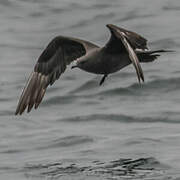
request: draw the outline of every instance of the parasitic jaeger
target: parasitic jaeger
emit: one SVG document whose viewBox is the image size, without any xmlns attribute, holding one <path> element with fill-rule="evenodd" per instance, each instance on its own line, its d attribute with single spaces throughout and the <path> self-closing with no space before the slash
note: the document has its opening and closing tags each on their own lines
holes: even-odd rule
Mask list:
<svg viewBox="0 0 180 180">
<path fill-rule="evenodd" d="M 101 74 L 103 76 L 99 84 L 102 85 L 108 75 L 118 71 L 132 63 L 135 68 L 137 75 L 139 83 L 144 81 L 144 77 L 142 69 L 140 63 L 143 62 L 145 63 L 154 61 L 159 55 L 158 53 L 165 52 L 169 52 L 165 50 L 158 50 L 152 51 L 147 48 L 147 40 L 143 37 L 136 33 L 116 26 L 111 24 L 105 25 L 108 27 L 111 33 L 111 37 L 105 46 L 100 47 L 90 42 L 83 40 L 70 37 L 58 36 L 53 39 L 42 53 L 39 58 L 34 68 L 34 71 L 32 72 L 19 100 L 15 114 L 22 114 L 27 107 L 27 112 L 30 112 L 33 107 L 36 109 L 41 102 L 48 86 L 53 84 L 60 76 L 65 70 L 67 66 L 72 63 L 72 69 L 77 67 L 85 71 L 96 74 Z"/>
</svg>

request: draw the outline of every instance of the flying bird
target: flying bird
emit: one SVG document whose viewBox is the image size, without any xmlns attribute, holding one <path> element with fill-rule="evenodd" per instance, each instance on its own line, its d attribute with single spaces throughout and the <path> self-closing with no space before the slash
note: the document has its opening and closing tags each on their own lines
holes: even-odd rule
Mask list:
<svg viewBox="0 0 180 180">
<path fill-rule="evenodd" d="M 71 68 L 79 68 L 85 71 L 96 74 L 101 74 L 102 78 L 99 84 L 102 85 L 108 75 L 118 71 L 132 63 L 136 71 L 137 76 L 139 83 L 144 81 L 144 77 L 142 69 L 140 63 L 143 62 L 145 63 L 154 61 L 160 55 L 157 53 L 165 52 L 169 52 L 165 50 L 158 50 L 152 51 L 148 49 L 147 45 L 147 41 L 145 38 L 138 34 L 111 24 L 106 25 L 111 32 L 111 36 L 108 42 L 103 47 L 99 47 L 99 46 L 88 41 L 70 37 L 58 36 L 53 39 L 48 45 L 42 53 L 39 58 L 33 70 L 25 87 L 24 88 L 21 96 L 15 113 L 16 115 L 21 114 L 25 111 L 26 107 L 29 113 L 34 106 L 35 110 L 41 102 L 48 86 L 53 84 L 60 76 L 66 69 L 69 64 L 73 64 Z"/>
</svg>

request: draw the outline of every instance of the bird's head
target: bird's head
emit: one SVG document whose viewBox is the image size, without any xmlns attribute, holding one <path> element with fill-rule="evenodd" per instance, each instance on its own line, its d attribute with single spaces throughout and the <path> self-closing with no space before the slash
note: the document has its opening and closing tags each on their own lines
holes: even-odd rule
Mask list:
<svg viewBox="0 0 180 180">
<path fill-rule="evenodd" d="M 73 69 L 78 67 L 79 68 L 83 68 L 87 63 L 88 65 L 88 63 L 87 59 L 83 58 L 81 58 L 74 60 L 72 63 L 71 69 Z"/>
<path fill-rule="evenodd" d="M 91 73 L 95 72 L 99 57 L 98 51 L 96 50 L 97 51 L 92 51 L 83 56 L 82 56 L 76 60 L 74 62 L 73 60 L 72 67 L 71 66 L 72 69 L 77 67 L 88 72 L 93 72 Z"/>
<path fill-rule="evenodd" d="M 73 61 L 71 69 L 79 67 L 78 68 L 85 70 L 85 69 L 90 68 L 88 67 L 92 65 L 92 63 L 91 58 L 92 60 L 91 56 L 86 55 L 84 56 L 83 56 Z"/>
</svg>

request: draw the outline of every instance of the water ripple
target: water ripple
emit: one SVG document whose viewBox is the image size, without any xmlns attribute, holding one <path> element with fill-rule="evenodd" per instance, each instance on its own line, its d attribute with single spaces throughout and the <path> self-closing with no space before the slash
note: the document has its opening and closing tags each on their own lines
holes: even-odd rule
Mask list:
<svg viewBox="0 0 180 180">
<path fill-rule="evenodd" d="M 48 145 L 38 147 L 37 149 L 39 150 L 44 149 L 54 148 L 61 147 L 66 147 L 80 145 L 85 143 L 89 143 L 94 142 L 94 139 L 88 136 L 68 136 L 54 140 L 50 143 L 48 143 Z"/>
<path fill-rule="evenodd" d="M 163 79 L 157 79 L 149 82 L 143 83 L 145 84 L 140 85 L 137 83 L 135 83 L 127 87 L 117 88 L 110 89 L 106 90 L 103 90 L 103 91 L 96 94 L 97 95 L 111 96 L 116 95 L 123 95 L 132 96 L 145 95 L 145 96 L 149 94 L 156 93 L 169 92 L 173 91 L 178 90 L 180 89 L 179 77 L 175 78 Z M 158 92 L 157 90 L 158 88 Z"/>
<path fill-rule="evenodd" d="M 107 122 L 113 121 L 127 123 L 175 123 L 179 124 L 180 122 L 179 117 L 178 119 L 177 113 L 173 114 L 172 112 L 170 117 L 168 114 L 168 112 L 163 115 L 154 117 L 141 117 L 131 116 L 119 114 L 95 114 L 89 115 L 75 116 L 67 118 L 62 119 L 59 121 L 72 122 L 76 122 L 99 121 L 109 121 Z M 180 116 L 180 113 L 179 114 Z"/>
<path fill-rule="evenodd" d="M 44 164 L 29 164 L 25 166 L 23 171 L 27 172 L 30 177 L 36 177 L 38 174 L 49 179 L 55 178 L 59 179 L 63 177 L 65 178 L 69 178 L 73 177 L 73 179 L 80 179 L 78 178 L 87 179 L 96 179 L 96 177 L 99 179 L 128 179 L 126 178 L 131 179 L 131 178 L 136 179 L 141 179 L 141 177 L 146 178 L 161 177 L 161 179 L 163 179 L 167 177 L 165 172 L 168 168 L 167 166 L 162 164 L 152 157 L 148 158 L 133 159 L 122 159 L 114 160 L 107 162 L 103 162 L 96 160 L 92 162 L 85 166 L 82 165 L 77 163 L 70 163 L 69 165 L 65 165 L 61 162 L 57 162 Z M 161 172 L 164 171 L 163 173 Z"/>
</svg>

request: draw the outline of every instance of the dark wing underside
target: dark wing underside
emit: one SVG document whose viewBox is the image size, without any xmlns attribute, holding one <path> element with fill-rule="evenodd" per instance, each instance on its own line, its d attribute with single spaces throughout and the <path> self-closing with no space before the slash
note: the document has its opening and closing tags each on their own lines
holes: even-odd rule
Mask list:
<svg viewBox="0 0 180 180">
<path fill-rule="evenodd" d="M 55 80 L 57 80 L 60 76 L 65 70 L 67 65 L 68 65 L 74 60 L 84 55 L 89 51 L 94 48 L 97 48 L 98 46 L 86 41 L 78 39 L 68 37 L 58 36 L 52 40 L 40 56 L 34 68 L 34 70 L 30 76 L 28 81 L 23 91 L 18 104 L 15 114 L 22 114 L 26 108 L 27 106 L 27 112 L 30 112 L 33 107 L 33 105 L 36 109 L 40 103 L 41 102 L 46 91 L 47 86 L 53 84 Z"/>
<path fill-rule="evenodd" d="M 137 56 L 135 52 L 135 49 L 140 49 L 144 50 L 147 49 L 147 40 L 141 36 L 134 32 L 129 31 L 111 24 L 106 25 L 109 29 L 111 33 L 111 37 L 107 44 L 106 43 L 105 50 L 109 53 L 114 53 L 112 54 L 119 53 L 128 53 L 130 59 L 136 70 L 137 76 L 140 83 L 141 80 L 144 81 L 144 77 L 142 69 Z"/>
<path fill-rule="evenodd" d="M 133 49 L 140 49 L 144 50 L 148 49 L 147 44 L 147 40 L 145 38 L 138 34 L 134 32 L 130 31 L 127 30 L 119 27 L 112 24 L 108 24 L 107 26 L 111 32 L 112 34 L 116 36 L 117 33 L 119 32 L 123 33 L 124 36 L 127 40 Z M 113 40 L 112 38 L 114 37 L 111 37 L 111 40 Z M 114 47 L 116 44 L 115 42 Z"/>
</svg>

